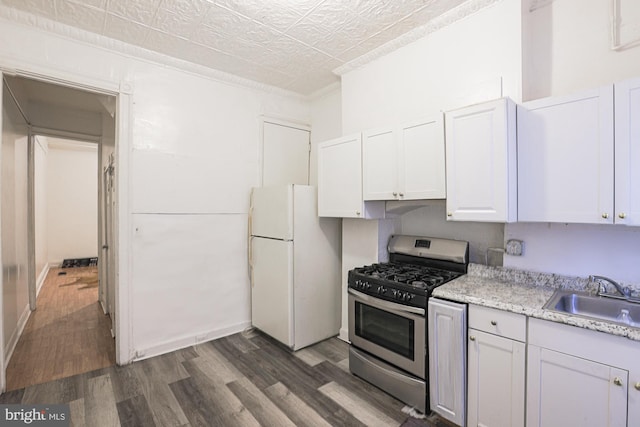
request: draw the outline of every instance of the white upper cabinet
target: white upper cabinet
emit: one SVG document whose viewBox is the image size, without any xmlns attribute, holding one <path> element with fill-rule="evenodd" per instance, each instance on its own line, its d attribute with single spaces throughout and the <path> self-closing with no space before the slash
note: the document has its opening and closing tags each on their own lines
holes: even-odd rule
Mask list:
<svg viewBox="0 0 640 427">
<path fill-rule="evenodd" d="M 518 107 L 518 213 L 520 221 L 528 222 L 614 223 L 614 133 L 613 86 L 607 86 L 568 96 L 547 98 L 526 103 Z"/>
<path fill-rule="evenodd" d="M 399 160 L 396 132 L 392 129 L 382 129 L 363 132 L 363 170 L 364 200 L 390 200 L 398 198 L 398 172 Z"/>
<path fill-rule="evenodd" d="M 446 158 L 447 214 L 448 220 L 499 222 L 511 222 L 517 220 L 517 171 L 515 105 L 508 97 L 475 105 L 445 113 Z"/>
<path fill-rule="evenodd" d="M 614 222 L 629 225 L 640 225 L 640 79 L 631 79 L 615 85 L 615 213 Z"/>
<path fill-rule="evenodd" d="M 318 145 L 318 215 L 325 217 L 364 218 L 380 218 L 384 216 L 384 204 L 376 202 L 365 203 L 363 199 L 362 186 L 362 138 L 360 133 L 327 141 Z"/>
<path fill-rule="evenodd" d="M 363 133 L 363 179 L 365 200 L 400 200 L 441 199 L 446 197 L 445 181 L 444 131 L 442 113 L 434 116 L 413 121 L 398 127 L 367 131 Z"/>
</svg>

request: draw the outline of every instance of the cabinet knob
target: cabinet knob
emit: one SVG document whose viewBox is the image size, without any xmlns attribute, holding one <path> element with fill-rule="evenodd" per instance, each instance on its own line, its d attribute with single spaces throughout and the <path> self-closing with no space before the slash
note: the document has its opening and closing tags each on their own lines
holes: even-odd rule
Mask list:
<svg viewBox="0 0 640 427">
<path fill-rule="evenodd" d="M 448 212 L 447 215 L 448 217 L 452 217 L 453 213 L 452 215 L 452 212 Z"/>
<path fill-rule="evenodd" d="M 400 192 L 399 195 L 400 197 L 404 197 L 404 193 Z"/>
<path fill-rule="evenodd" d="M 615 377 L 613 381 L 614 384 L 618 386 L 622 386 L 623 385 L 622 381 L 619 377 Z"/>
<path fill-rule="evenodd" d="M 490 321 L 490 322 L 492 326 L 496 326 L 497 325 L 497 321 L 493 320 Z"/>
<path fill-rule="evenodd" d="M 471 336 L 468 338 L 472 341 L 475 341 L 476 337 L 475 339 L 475 336 Z"/>
<path fill-rule="evenodd" d="M 394 197 L 397 196 L 397 192 L 393 192 L 392 194 Z"/>
<path fill-rule="evenodd" d="M 636 382 L 634 386 L 636 390 L 639 390 L 640 392 L 640 382 Z"/>
<path fill-rule="evenodd" d="M 602 214 L 602 218 L 605 219 L 607 219 L 609 216 L 609 214 L 605 212 L 605 213 Z"/>
<path fill-rule="evenodd" d="M 622 219 L 626 218 L 626 214 L 623 212 L 622 212 L 618 214 L 618 216 L 621 220 Z"/>
<path fill-rule="evenodd" d="M 360 211 L 356 211 L 356 215 L 359 216 L 360 216 L 361 212 L 360 214 Z"/>
</svg>

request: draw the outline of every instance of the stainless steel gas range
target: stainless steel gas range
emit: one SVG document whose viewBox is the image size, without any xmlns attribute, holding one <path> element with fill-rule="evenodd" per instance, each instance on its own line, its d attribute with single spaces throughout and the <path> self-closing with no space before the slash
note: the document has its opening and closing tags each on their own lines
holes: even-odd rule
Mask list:
<svg viewBox="0 0 640 427">
<path fill-rule="evenodd" d="M 468 264 L 468 242 L 462 241 L 403 235 L 393 235 L 388 243 L 389 262 L 366 266 L 348 271 L 348 303 L 350 348 L 349 363 L 351 372 L 382 389 L 402 401 L 425 413 L 428 411 L 428 400 L 427 302 L 434 288 L 466 273 Z"/>
</svg>

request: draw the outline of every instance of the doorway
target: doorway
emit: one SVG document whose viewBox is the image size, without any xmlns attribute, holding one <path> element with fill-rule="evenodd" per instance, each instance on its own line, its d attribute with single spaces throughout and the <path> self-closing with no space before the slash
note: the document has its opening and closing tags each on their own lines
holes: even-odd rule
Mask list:
<svg viewBox="0 0 640 427">
<path fill-rule="evenodd" d="M 91 336 L 103 338 L 98 347 L 106 354 L 102 358 L 89 353 L 87 359 L 102 359 L 115 364 L 116 276 L 117 254 L 113 211 L 115 207 L 115 174 L 116 96 L 78 89 L 24 77 L 4 76 L 3 81 L 3 177 L 2 198 L 8 190 L 14 202 L 8 211 L 2 206 L 3 229 L 7 231 L 12 222 L 16 231 L 10 236 L 20 251 L 2 251 L 3 271 L 19 257 L 18 280 L 13 280 L 11 273 L 3 277 L 2 330 L 3 355 L 8 389 L 26 385 L 25 381 L 15 381 L 16 377 L 25 376 L 10 371 L 15 368 L 24 372 L 40 371 L 36 377 L 46 380 L 64 377 L 102 367 L 83 362 L 75 354 L 66 360 L 62 348 L 83 346 L 82 339 Z M 92 197 L 94 206 L 93 228 L 94 240 L 90 250 L 76 239 L 79 252 L 73 252 L 73 248 L 60 249 L 65 238 L 71 242 L 75 239 L 60 233 L 60 222 L 74 223 L 77 229 L 85 219 L 80 215 L 74 219 L 68 218 L 61 206 L 72 205 L 70 211 L 83 209 L 77 204 L 78 199 L 87 198 L 86 189 L 74 196 L 74 184 L 61 183 L 69 187 L 67 197 L 64 188 L 51 189 L 48 213 L 42 214 L 42 161 L 49 156 L 52 165 L 62 162 L 63 166 L 45 180 L 49 183 L 78 170 L 78 162 L 74 167 L 67 156 L 59 155 L 65 150 L 76 153 L 76 161 L 92 152 L 95 159 L 92 179 L 96 188 Z M 83 260 L 97 258 L 97 265 L 67 269 L 60 268 L 64 260 Z M 33 347 L 35 342 L 56 345 L 55 351 Z M 16 367 L 17 361 L 24 362 L 34 358 L 34 369 L 25 364 L 20 368 Z M 88 180 L 67 175 L 81 187 Z M 80 305 L 65 308 L 59 303 L 75 301 Z M 64 342 L 65 335 L 75 335 L 75 343 Z M 24 227 L 18 216 L 22 210 L 26 219 Z M 101 333 L 93 328 L 99 324 L 103 327 Z M 42 360 L 46 355 L 60 359 Z M 25 242 L 26 251 L 16 242 Z M 13 174 L 14 180 L 4 179 Z M 7 234 L 3 233 L 3 246 Z M 48 216 L 49 223 L 42 219 Z"/>
</svg>

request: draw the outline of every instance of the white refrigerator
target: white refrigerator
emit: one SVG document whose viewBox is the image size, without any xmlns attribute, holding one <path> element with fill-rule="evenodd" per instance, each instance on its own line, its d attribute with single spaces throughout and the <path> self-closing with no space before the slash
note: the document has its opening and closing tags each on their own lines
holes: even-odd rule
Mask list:
<svg viewBox="0 0 640 427">
<path fill-rule="evenodd" d="M 253 326 L 293 349 L 297 350 L 338 334 L 340 326 L 341 292 L 341 230 L 339 218 L 318 218 L 316 187 L 292 184 L 279 186 L 254 188 L 251 195 L 249 227 L 250 241 L 249 263 L 251 279 L 251 308 Z"/>
</svg>

